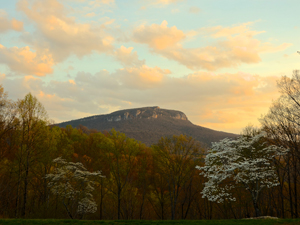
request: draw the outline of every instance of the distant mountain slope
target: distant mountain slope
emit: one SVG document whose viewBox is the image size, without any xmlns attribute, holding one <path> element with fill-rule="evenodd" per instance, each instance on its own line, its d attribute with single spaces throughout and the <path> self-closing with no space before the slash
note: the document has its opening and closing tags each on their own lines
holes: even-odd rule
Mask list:
<svg viewBox="0 0 300 225">
<path fill-rule="evenodd" d="M 129 137 L 141 141 L 149 146 L 155 143 L 162 137 L 184 134 L 188 136 L 191 136 L 197 140 L 207 144 L 211 146 L 211 142 L 215 142 L 228 137 L 232 138 L 238 136 L 235 134 L 217 131 L 192 124 L 187 118 L 185 114 L 179 111 L 162 109 L 158 107 L 145 107 L 143 108 L 130 109 L 118 111 L 105 115 L 97 115 L 80 119 L 65 122 L 56 124 L 61 127 L 65 127 L 68 125 L 72 125 L 72 127 L 77 127 L 81 125 L 85 126 L 90 129 L 96 129 L 100 131 L 109 131 L 113 128 L 118 131 L 124 133 Z"/>
</svg>

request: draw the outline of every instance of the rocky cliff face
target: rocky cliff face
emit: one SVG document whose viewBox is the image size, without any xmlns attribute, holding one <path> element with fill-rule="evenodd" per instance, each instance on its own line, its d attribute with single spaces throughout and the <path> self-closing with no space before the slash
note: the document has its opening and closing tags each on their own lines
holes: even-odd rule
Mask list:
<svg viewBox="0 0 300 225">
<path fill-rule="evenodd" d="M 179 111 L 162 109 L 160 107 L 156 106 L 154 107 L 148 107 L 132 109 L 117 111 L 110 114 L 93 116 L 77 120 L 80 121 L 84 121 L 99 120 L 110 122 L 114 122 L 127 120 L 142 119 L 150 119 L 155 118 L 153 119 L 162 118 L 169 118 L 181 120 L 188 120 L 185 114 Z"/>
</svg>

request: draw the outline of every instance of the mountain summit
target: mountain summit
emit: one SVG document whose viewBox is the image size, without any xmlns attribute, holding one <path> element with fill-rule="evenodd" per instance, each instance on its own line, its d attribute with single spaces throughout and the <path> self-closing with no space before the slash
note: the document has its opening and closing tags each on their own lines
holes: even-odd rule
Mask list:
<svg viewBox="0 0 300 225">
<path fill-rule="evenodd" d="M 187 120 L 187 118 L 185 114 L 179 111 L 162 109 L 160 107 L 156 106 L 154 107 L 149 107 L 130 109 L 117 111 L 110 114 L 93 116 L 77 120 L 79 121 L 98 120 L 110 122 L 115 122 L 124 120 L 141 119 L 150 119 L 154 118 L 155 119 L 165 117 L 173 118 L 174 119 Z"/>
<path fill-rule="evenodd" d="M 185 114 L 181 111 L 162 109 L 156 105 L 155 107 L 149 107 L 130 109 L 117 111 L 106 115 L 98 115 L 56 124 L 61 127 L 65 127 L 68 125 L 72 125 L 72 127 L 77 127 L 81 125 L 85 126 L 90 129 L 95 129 L 99 131 L 108 131 L 113 128 L 118 131 L 124 133 L 129 137 L 141 141 L 149 146 L 155 143 L 162 137 L 184 134 L 188 136 L 191 136 L 197 140 L 205 143 L 209 145 L 213 142 L 218 141 L 224 138 L 228 137 L 232 138 L 237 136 L 237 135 L 229 133 L 217 131 L 207 128 L 195 125 L 190 122 Z"/>
</svg>

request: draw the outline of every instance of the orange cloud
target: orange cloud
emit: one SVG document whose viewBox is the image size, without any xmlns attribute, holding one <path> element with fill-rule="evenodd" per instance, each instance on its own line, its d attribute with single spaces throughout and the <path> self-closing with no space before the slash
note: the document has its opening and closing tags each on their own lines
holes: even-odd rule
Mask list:
<svg viewBox="0 0 300 225">
<path fill-rule="evenodd" d="M 124 66 L 128 67 L 133 66 L 142 66 L 144 63 L 145 65 L 145 60 L 139 60 L 138 57 L 137 52 L 132 52 L 133 48 L 134 47 L 130 47 L 126 48 L 126 47 L 122 45 L 119 49 L 116 50 L 114 54 L 117 60 L 121 62 Z"/>
<path fill-rule="evenodd" d="M 6 77 L 7 76 L 3 73 L 0 73 L 0 81 L 3 81 Z"/>
<path fill-rule="evenodd" d="M 21 81 L 4 78 L 3 83 L 4 88 L 9 87 L 24 95 L 30 91 L 39 97 L 45 106 L 51 118 L 60 121 L 78 118 L 82 115 L 108 113 L 115 110 L 155 105 L 165 108 L 183 111 L 193 123 L 214 129 L 239 133 L 248 123 L 258 124 L 257 118 L 267 112 L 272 100 L 279 96 L 276 86 L 277 77 L 264 77 L 240 72 L 233 74 L 219 74 L 208 72 L 196 72 L 183 77 L 172 77 L 169 71 L 156 67 L 152 68 L 145 66 L 128 68 L 111 73 L 107 71 L 100 71 L 95 74 L 80 72 L 71 80 L 61 81 L 52 81 L 48 84 L 41 81 L 41 78 L 30 76 L 23 77 Z"/>
<path fill-rule="evenodd" d="M 192 32 L 185 33 L 174 26 L 171 28 L 167 27 L 167 22 L 163 21 L 161 25 L 153 24 L 149 26 L 142 25 L 134 30 L 133 35 L 133 39 L 135 42 L 147 44 L 154 52 L 163 56 L 169 59 L 174 60 L 184 65 L 188 68 L 194 70 L 204 69 L 212 71 L 222 68 L 236 67 L 244 63 L 248 64 L 253 63 L 257 63 L 261 61 L 260 54 L 273 52 L 282 51 L 291 46 L 293 44 L 285 43 L 278 46 L 275 46 L 270 43 L 261 41 L 253 37 L 265 31 L 253 31 L 248 27 L 253 23 L 247 23 L 233 27 L 224 27 L 220 26 L 208 28 L 204 28 L 199 31 L 199 34 L 205 35 L 209 35 L 217 40 L 214 44 L 210 46 L 190 48 L 184 48 L 181 43 L 186 40 L 187 34 Z"/>
<path fill-rule="evenodd" d="M 36 37 L 30 37 L 26 39 L 29 42 L 37 49 L 43 48 L 46 46 L 51 52 L 55 61 L 59 62 L 65 59 L 69 56 L 73 54 L 79 57 L 90 54 L 95 51 L 95 52 L 104 53 L 111 52 L 113 48 L 112 44 L 115 39 L 104 31 L 105 25 L 93 25 L 86 23 L 80 23 L 76 22 L 74 17 L 68 17 L 66 8 L 61 3 L 56 0 L 47 0 L 41 1 L 35 0 L 31 1 L 25 0 L 20 0 L 17 5 L 17 8 L 24 13 L 30 20 L 34 22 L 37 28 L 37 32 Z M 96 5 L 101 2 L 107 3 L 107 1 L 92 1 L 91 4 Z M 36 39 L 37 37 L 38 41 L 31 41 Z"/>
<path fill-rule="evenodd" d="M 273 100 L 279 96 L 276 86 L 276 81 L 279 77 L 263 77 L 256 75 L 242 73 L 230 74 L 217 74 L 205 72 L 198 72 L 182 78 L 166 78 L 159 87 L 154 89 L 151 93 L 147 92 L 153 100 L 147 99 L 146 95 L 141 96 L 141 102 L 147 105 L 155 104 L 167 108 L 177 109 L 185 112 L 192 123 L 218 130 L 223 130 L 238 133 L 251 122 L 256 125 L 260 124 L 257 119 L 264 113 L 266 113 Z"/>
<path fill-rule="evenodd" d="M 69 82 L 71 84 L 76 85 L 76 82 L 75 81 L 70 79 Z"/>
<path fill-rule="evenodd" d="M 115 0 L 63 0 L 66 1 L 73 2 L 84 3 L 88 3 L 90 5 L 100 4 L 101 5 L 107 5 L 115 3 Z"/>
<path fill-rule="evenodd" d="M 184 0 L 150 0 L 151 4 L 154 5 L 167 5 L 180 2 Z"/>
<path fill-rule="evenodd" d="M 7 13 L 4 11 L 0 11 L 0 33 L 2 33 L 6 32 L 10 30 L 21 31 L 23 30 L 23 22 L 19 21 L 14 18 L 10 20 L 7 17 Z"/>
<path fill-rule="evenodd" d="M 162 82 L 164 78 L 164 76 L 171 73 L 169 70 L 156 67 L 152 68 L 145 65 L 144 65 L 140 67 L 133 67 L 129 68 L 121 69 L 115 74 L 114 73 L 114 77 L 118 79 L 119 82 L 122 86 L 129 87 L 136 89 L 146 89 L 153 88 L 157 86 L 161 85 Z"/>
<path fill-rule="evenodd" d="M 156 0 L 155 2 L 158 4 L 169 4 L 179 2 L 183 0 Z"/>
<path fill-rule="evenodd" d="M 88 13 L 84 16 L 87 17 L 93 17 L 97 15 L 93 12 L 89 13 Z"/>
<path fill-rule="evenodd" d="M 253 31 L 249 29 L 249 26 L 253 25 L 253 22 L 248 22 L 240 25 L 229 27 L 218 26 L 212 27 L 208 27 L 202 28 L 200 29 L 200 33 L 204 35 L 209 35 L 214 38 L 226 37 L 230 37 L 234 35 L 239 35 L 243 34 L 246 36 L 248 35 L 252 37 L 253 36 L 262 33 L 266 32 L 264 31 Z"/>
<path fill-rule="evenodd" d="M 21 48 L 15 47 L 7 48 L 0 44 L 0 63 L 8 66 L 12 71 L 23 74 L 30 74 L 38 76 L 44 76 L 47 74 L 51 74 L 53 71 L 52 67 L 54 63 L 52 56 L 47 50 L 40 52 L 32 52 L 28 46 Z"/>
<path fill-rule="evenodd" d="M 280 96 L 276 87 L 276 81 L 279 77 L 263 77 L 256 75 L 255 76 L 240 73 L 238 74 L 230 74 L 226 75 L 222 78 L 218 76 L 214 78 L 224 82 L 223 85 L 228 87 L 227 91 L 222 90 L 223 94 L 209 97 L 204 101 L 205 107 L 200 107 L 205 110 L 199 110 L 198 114 L 190 118 L 191 120 L 198 121 L 197 124 L 219 130 L 225 130 L 237 133 L 250 123 L 259 126 L 259 119 L 261 115 L 266 113 L 273 100 Z"/>
<path fill-rule="evenodd" d="M 133 38 L 136 42 L 148 44 L 151 48 L 159 50 L 162 50 L 175 45 L 180 41 L 185 38 L 185 34 L 180 30 L 178 30 L 176 26 L 174 26 L 170 28 L 167 27 L 168 23 L 164 20 L 161 24 L 162 25 L 153 24 L 150 26 L 142 25 L 138 27 L 134 30 L 133 37 Z"/>
<path fill-rule="evenodd" d="M 90 3 L 88 4 L 94 7 L 100 7 L 104 5 L 110 5 L 115 3 L 115 0 L 95 0 L 91 1 L 87 1 Z"/>
</svg>

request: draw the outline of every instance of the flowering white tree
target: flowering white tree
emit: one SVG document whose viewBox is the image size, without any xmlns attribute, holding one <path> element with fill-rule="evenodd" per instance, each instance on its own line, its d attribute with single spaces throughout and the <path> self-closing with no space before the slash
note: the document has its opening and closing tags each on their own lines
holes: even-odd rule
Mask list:
<svg viewBox="0 0 300 225">
<path fill-rule="evenodd" d="M 46 174 L 46 179 L 49 179 L 50 181 L 48 185 L 51 189 L 52 193 L 61 197 L 64 206 L 70 218 L 73 219 L 74 217 L 73 208 L 76 207 L 76 213 L 77 213 L 83 216 L 87 213 L 95 213 L 97 209 L 97 206 L 92 194 L 94 189 L 93 185 L 97 179 L 95 178 L 103 178 L 100 171 L 94 172 L 90 172 L 84 167 L 82 163 L 76 162 L 78 163 L 68 162 L 60 157 L 53 160 L 56 165 L 54 171 L 50 174 Z"/>
<path fill-rule="evenodd" d="M 225 200 L 236 201 L 230 190 L 240 185 L 250 192 L 255 210 L 256 216 L 260 216 L 260 211 L 258 205 L 259 194 L 265 187 L 270 188 L 279 184 L 277 175 L 276 175 L 272 161 L 273 158 L 282 154 L 285 154 L 287 150 L 277 146 L 269 145 L 265 142 L 265 134 L 263 131 L 252 136 L 241 136 L 234 140 L 229 139 L 227 138 L 213 144 L 205 159 L 205 166 L 203 167 L 196 166 L 208 180 L 202 192 L 203 198 L 206 197 L 211 201 L 215 201 L 219 203 Z"/>
</svg>

